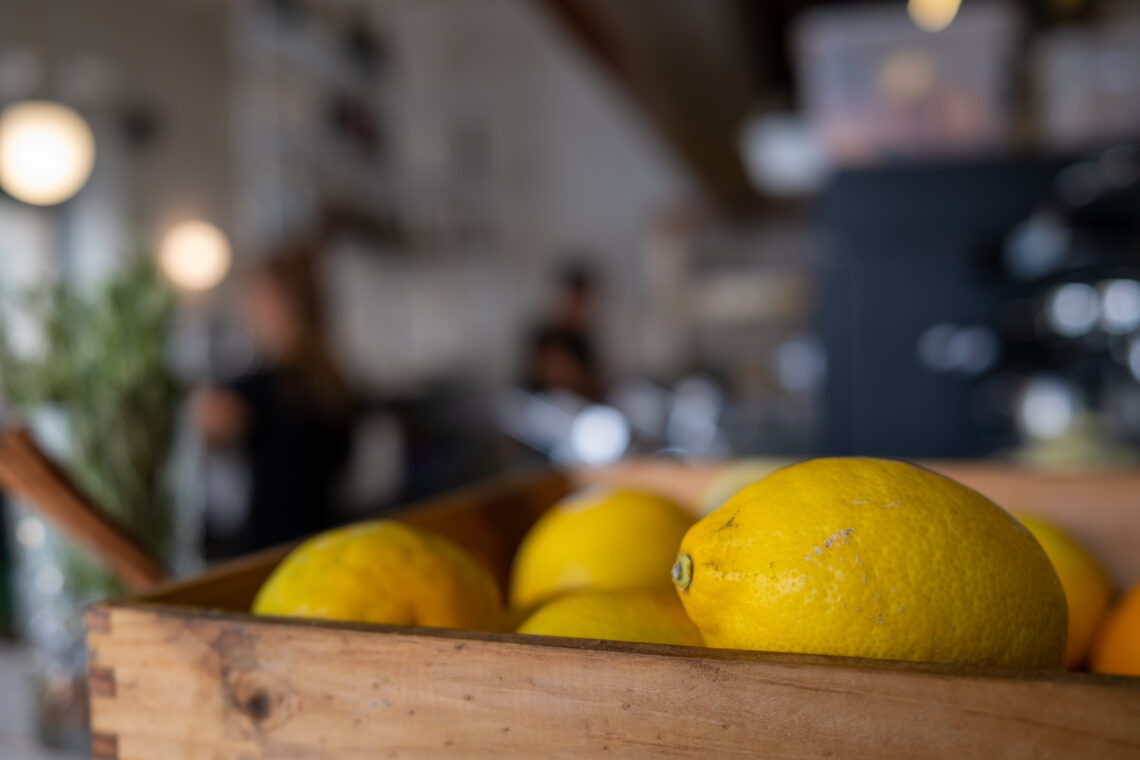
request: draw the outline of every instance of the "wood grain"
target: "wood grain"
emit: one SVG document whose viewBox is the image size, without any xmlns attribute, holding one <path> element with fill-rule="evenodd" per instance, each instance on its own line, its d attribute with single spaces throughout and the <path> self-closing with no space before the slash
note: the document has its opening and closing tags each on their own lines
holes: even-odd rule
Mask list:
<svg viewBox="0 0 1140 760">
<path fill-rule="evenodd" d="M 116 577 L 132 590 L 141 590 L 165 578 L 164 569 L 120 524 L 100 511 L 79 490 L 65 473 L 44 455 L 26 431 L 20 428 L 11 428 L 0 435 L 0 485 L 32 506 L 58 529 L 102 560 Z"/>
<path fill-rule="evenodd" d="M 91 666 L 114 671 L 115 696 L 92 696 L 93 727 L 119 760 L 234 758 L 579 758 L 583 756 L 701 758 L 717 757 L 914 759 L 960 757 L 1133 759 L 1140 756 L 1140 680 L 1086 675 L 985 671 L 822 657 L 739 652 L 549 638 L 275 620 L 123 603 L 109 607 L 110 632 L 90 635 Z"/>
<path fill-rule="evenodd" d="M 91 736 L 91 748 L 92 760 L 117 760 L 118 756 L 118 745 L 116 736 L 93 732 Z"/>
<path fill-rule="evenodd" d="M 95 756 L 102 759 L 469 757 L 813 757 L 856 758 L 1013 757 L 1140 758 L 1140 680 L 1075 674 L 1048 674 L 789 655 L 251 617 L 243 613 L 263 579 L 291 547 L 285 545 L 217 568 L 199 578 L 157 587 L 136 600 L 97 606 L 88 612 Z M 505 581 L 512 555 L 524 532 L 545 509 L 576 486 L 602 484 L 649 488 L 695 504 L 723 466 L 633 461 L 612 469 L 561 474 L 546 471 L 507 477 L 411 508 L 399 517 L 465 544 Z M 1139 577 L 1136 528 L 1140 477 L 1134 472 L 1067 476 L 975 464 L 935 463 L 934 467 L 1008 506 L 1023 503 L 1078 532 L 1100 554 L 1118 581 Z"/>
</svg>

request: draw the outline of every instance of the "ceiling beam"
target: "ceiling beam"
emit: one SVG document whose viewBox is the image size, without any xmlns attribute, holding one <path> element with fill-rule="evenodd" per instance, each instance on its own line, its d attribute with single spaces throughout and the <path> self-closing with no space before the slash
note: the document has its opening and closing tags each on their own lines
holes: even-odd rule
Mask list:
<svg viewBox="0 0 1140 760">
<path fill-rule="evenodd" d="M 721 0 L 666 2 L 662 0 L 634 1 L 536 0 L 571 38 L 640 105 L 681 160 L 692 170 L 716 204 L 729 213 L 747 213 L 758 207 L 759 199 L 748 178 L 738 147 L 738 129 L 756 97 L 745 43 L 719 34 L 732 20 L 715 14 L 728 13 L 735 7 Z M 692 13 L 713 14 L 697 20 L 705 23 L 693 23 Z"/>
</svg>

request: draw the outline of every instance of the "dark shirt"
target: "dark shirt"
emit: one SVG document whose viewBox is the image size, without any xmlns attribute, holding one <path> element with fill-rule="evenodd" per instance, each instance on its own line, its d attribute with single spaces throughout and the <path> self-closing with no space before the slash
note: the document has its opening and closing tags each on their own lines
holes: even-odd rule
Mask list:
<svg viewBox="0 0 1140 760">
<path fill-rule="evenodd" d="M 306 385 L 297 371 L 277 368 L 257 372 L 234 382 L 230 388 L 246 403 L 249 416 L 244 444 L 251 475 L 250 506 L 240 542 L 246 552 L 293 540 L 319 531 L 331 524 L 335 484 L 349 453 L 351 424 L 347 405 L 342 409 L 320 402 Z"/>
<path fill-rule="evenodd" d="M 524 382 L 527 389 L 535 393 L 559 389 L 571 391 L 589 400 L 600 400 L 601 383 L 597 357 L 592 340 L 585 330 L 553 324 L 538 327 L 530 336 L 528 362 Z"/>
</svg>

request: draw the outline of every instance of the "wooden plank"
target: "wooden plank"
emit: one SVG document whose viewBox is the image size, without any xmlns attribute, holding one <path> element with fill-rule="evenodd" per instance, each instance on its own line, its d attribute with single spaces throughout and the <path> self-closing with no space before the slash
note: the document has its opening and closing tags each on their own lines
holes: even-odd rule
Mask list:
<svg viewBox="0 0 1140 760">
<path fill-rule="evenodd" d="M 90 500 L 75 486 L 70 477 L 43 453 L 24 428 L 12 428 L 0 435 L 0 485 L 30 504 L 57 528 L 98 557 L 128 588 L 137 591 L 148 587 L 166 577 L 163 568 L 118 522 L 95 508 Z"/>
<path fill-rule="evenodd" d="M 526 531 L 543 511 L 569 492 L 571 484 L 565 475 L 549 470 L 516 474 L 482 483 L 408 507 L 390 516 L 448 537 L 465 547 L 494 571 L 501 588 L 505 590 L 513 554 Z M 258 589 L 278 562 L 294 547 L 294 543 L 221 564 L 196 578 L 161 585 L 137 597 L 141 600 L 186 606 L 234 611 L 247 611 Z"/>
<path fill-rule="evenodd" d="M 110 633 L 91 633 L 91 666 L 114 671 L 115 696 L 93 695 L 92 726 L 121 760 L 218 758 L 541 757 L 707 757 L 839 758 L 1056 757 L 1110 760 L 1140 757 L 1140 680 L 1087 675 L 964 670 L 935 666 L 495 634 L 289 621 L 215 613 L 191 613 L 126 603 L 109 606 Z"/>
<path fill-rule="evenodd" d="M 162 602 L 192 608 L 205 608 L 239 612 L 248 610 L 257 591 L 274 568 L 297 543 L 290 543 L 216 565 L 200 575 L 187 579 L 159 584 L 131 598 L 140 600 Z M 101 608 L 95 607 L 87 611 L 87 621 Z"/>
<path fill-rule="evenodd" d="M 118 756 L 117 736 L 109 735 L 97 732 L 93 732 L 91 736 L 91 752 L 93 760 L 117 760 Z"/>
</svg>

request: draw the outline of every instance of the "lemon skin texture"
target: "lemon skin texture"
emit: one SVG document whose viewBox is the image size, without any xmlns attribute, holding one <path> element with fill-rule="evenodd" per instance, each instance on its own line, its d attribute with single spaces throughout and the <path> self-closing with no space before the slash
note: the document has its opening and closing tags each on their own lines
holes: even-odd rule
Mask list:
<svg viewBox="0 0 1140 760">
<path fill-rule="evenodd" d="M 674 574 L 683 604 L 708 646 L 973 665 L 1055 669 L 1063 667 L 1068 613 L 1061 584 L 1041 546 L 1021 524 L 983 496 L 939 474 L 901 462 L 867 458 L 814 459 L 782 469 L 744 489 L 686 533 Z"/>
<path fill-rule="evenodd" d="M 512 607 L 530 609 L 566 591 L 584 588 L 620 589 L 631 588 L 669 588 L 671 567 L 684 534 L 695 521 L 695 517 L 670 500 L 654 494 L 637 491 L 608 489 L 582 492 L 560 502 L 545 513 L 528 532 L 517 551 L 512 569 L 510 600 Z"/>
<path fill-rule="evenodd" d="M 504 620 L 501 594 L 490 572 L 463 549 L 443 537 L 392 520 L 365 522 L 325 532 L 302 543 L 281 562 L 260 589 L 251 608 L 254 613 L 400 625 L 501 631 Z"/>
</svg>

